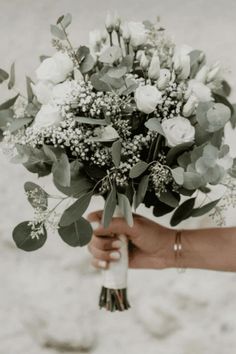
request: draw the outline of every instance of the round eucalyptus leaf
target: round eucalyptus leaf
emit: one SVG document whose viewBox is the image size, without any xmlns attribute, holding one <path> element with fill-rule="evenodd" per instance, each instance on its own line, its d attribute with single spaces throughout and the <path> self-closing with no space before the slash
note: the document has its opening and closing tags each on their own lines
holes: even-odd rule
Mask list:
<svg viewBox="0 0 236 354">
<path fill-rule="evenodd" d="M 42 247 L 46 241 L 47 237 L 47 233 L 45 227 L 43 226 L 42 228 L 43 232 L 38 238 L 36 237 L 32 238 L 31 234 L 33 230 L 32 231 L 32 226 L 29 225 L 29 221 L 25 221 L 16 226 L 14 230 L 13 231 L 13 238 L 18 248 L 28 252 L 34 251 Z"/>
<path fill-rule="evenodd" d="M 61 227 L 59 227 L 58 231 L 60 236 L 64 242 L 73 247 L 77 247 L 79 246 L 81 247 L 86 245 L 90 242 L 92 235 L 93 232 L 92 227 L 88 221 L 82 217 L 80 217 L 80 218 L 70 225 Z"/>
</svg>

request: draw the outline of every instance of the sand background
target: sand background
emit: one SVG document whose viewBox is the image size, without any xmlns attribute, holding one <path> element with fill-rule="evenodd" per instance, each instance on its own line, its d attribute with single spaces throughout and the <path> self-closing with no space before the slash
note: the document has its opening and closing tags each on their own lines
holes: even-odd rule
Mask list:
<svg viewBox="0 0 236 354">
<path fill-rule="evenodd" d="M 10 165 L 4 156 L 0 156 L 0 354 L 32 354 L 81 353 L 85 352 L 93 354 L 136 354 L 145 352 L 149 354 L 230 354 L 236 351 L 236 274 L 190 270 L 180 276 L 175 270 L 155 271 L 130 271 L 129 282 L 130 289 L 129 295 L 133 305 L 132 309 L 124 314 L 108 314 L 97 309 L 97 302 L 100 280 L 99 273 L 89 266 L 89 256 L 86 250 L 68 248 L 56 235 L 51 235 L 44 248 L 33 254 L 26 254 L 16 249 L 11 239 L 11 230 L 16 223 L 31 217 L 32 211 L 23 193 L 23 183 L 28 180 L 36 181 L 35 176 L 29 175 L 23 167 Z M 220 60 L 224 65 L 226 75 L 233 88 L 232 99 L 236 100 L 236 67 L 235 63 L 236 51 L 236 2 L 232 0 L 164 0 L 128 1 L 62 0 L 0 0 L 0 64 L 2 68 L 8 69 L 11 62 L 16 60 L 17 70 L 17 87 L 24 89 L 25 74 L 34 77 L 34 71 L 39 62 L 38 58 L 40 54 L 51 54 L 49 25 L 65 12 L 72 12 L 74 20 L 70 30 L 72 42 L 82 44 L 87 42 L 89 31 L 102 26 L 107 9 L 117 9 L 123 18 L 137 20 L 161 16 L 163 25 L 173 34 L 177 43 L 184 43 L 206 51 L 210 62 Z M 187 223 L 189 227 L 213 226 L 211 221 L 207 217 Z M 230 143 L 233 155 L 236 156 L 235 132 L 227 128 L 227 139 Z M 236 225 L 235 211 L 229 210 L 226 216 L 228 225 Z M 49 177 L 40 182 L 48 191 L 54 191 Z M 91 206 L 91 210 L 102 207 L 101 199 L 95 199 Z M 1 102 L 7 97 L 7 92 L 0 88 Z M 140 213 L 150 216 L 148 210 L 140 209 Z"/>
</svg>

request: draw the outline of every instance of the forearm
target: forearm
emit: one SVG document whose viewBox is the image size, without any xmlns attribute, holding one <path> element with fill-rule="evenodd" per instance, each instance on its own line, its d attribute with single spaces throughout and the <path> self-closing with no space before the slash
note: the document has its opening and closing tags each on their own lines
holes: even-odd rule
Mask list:
<svg viewBox="0 0 236 354">
<path fill-rule="evenodd" d="M 236 272 L 236 228 L 216 228 L 212 229 L 183 230 L 181 238 L 182 248 L 182 255 L 177 262 L 172 245 L 172 252 L 169 253 L 168 267 L 178 267 L 181 265 L 186 268 L 194 268 Z M 174 236 L 172 241 L 174 242 Z"/>
</svg>

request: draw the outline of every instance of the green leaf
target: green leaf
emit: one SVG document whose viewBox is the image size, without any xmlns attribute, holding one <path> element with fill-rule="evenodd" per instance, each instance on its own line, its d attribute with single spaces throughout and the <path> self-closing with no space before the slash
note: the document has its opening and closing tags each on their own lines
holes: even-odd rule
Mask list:
<svg viewBox="0 0 236 354">
<path fill-rule="evenodd" d="M 112 64 L 118 60 L 122 57 L 122 52 L 120 47 L 118 46 L 111 46 L 113 47 L 109 47 L 101 53 L 99 57 L 99 61 L 106 64 Z"/>
<path fill-rule="evenodd" d="M 107 125 L 106 121 L 105 119 L 101 119 L 86 117 L 75 117 L 75 119 L 78 123 L 82 124 L 97 125 Z"/>
<path fill-rule="evenodd" d="M 231 117 L 231 112 L 228 106 L 225 105 L 221 103 L 205 102 L 200 102 L 197 108 L 196 113 L 196 118 L 201 127 L 208 132 L 212 133 L 217 131 L 223 128 Z"/>
<path fill-rule="evenodd" d="M 41 55 L 39 58 L 40 62 L 42 62 L 46 59 L 50 58 L 50 56 L 46 55 Z"/>
<path fill-rule="evenodd" d="M 94 66 L 96 63 L 95 59 L 94 58 L 91 54 L 88 54 L 85 58 L 80 65 L 80 70 L 82 74 L 85 74 L 92 70 Z"/>
<path fill-rule="evenodd" d="M 52 148 L 54 147 L 51 147 L 45 144 L 43 144 L 43 150 L 45 154 L 49 159 L 49 160 L 53 162 L 57 162 L 57 156 L 54 149 Z"/>
<path fill-rule="evenodd" d="M 61 23 L 64 28 L 66 28 L 71 24 L 72 20 L 72 15 L 69 13 L 67 13 L 64 17 Z"/>
<path fill-rule="evenodd" d="M 29 252 L 37 250 L 42 247 L 45 243 L 47 238 L 47 233 L 45 228 L 43 225 L 43 234 L 38 238 L 32 238 L 31 236 L 32 228 L 33 227 L 29 226 L 29 221 L 25 221 L 16 226 L 14 230 L 13 231 L 13 238 L 15 242 L 17 247 L 25 251 Z"/>
<path fill-rule="evenodd" d="M 10 108 L 14 105 L 16 101 L 19 96 L 19 94 L 16 95 L 16 96 L 8 100 L 0 105 L 0 111 L 3 110 L 9 109 Z"/>
<path fill-rule="evenodd" d="M 0 69 L 0 84 L 9 78 L 9 74 L 5 71 L 2 69 Z"/>
<path fill-rule="evenodd" d="M 14 132 L 22 128 L 26 125 L 27 125 L 32 122 L 33 118 L 16 118 L 18 119 L 14 119 L 11 124 L 9 128 L 10 133 L 11 132 Z"/>
<path fill-rule="evenodd" d="M 191 217 L 199 217 L 206 214 L 216 206 L 217 204 L 221 199 L 217 199 L 217 200 L 210 202 L 201 207 L 193 209 L 191 215 Z"/>
<path fill-rule="evenodd" d="M 127 72 L 127 68 L 125 67 L 119 67 L 115 68 L 112 68 L 108 70 L 107 75 L 111 78 L 119 79 L 123 77 Z"/>
<path fill-rule="evenodd" d="M 170 223 L 173 227 L 177 225 L 184 220 L 188 219 L 191 215 L 194 206 L 195 200 L 195 198 L 190 198 L 181 204 L 175 211 L 171 219 Z"/>
<path fill-rule="evenodd" d="M 69 187 L 70 185 L 71 174 L 70 173 L 70 164 L 67 155 L 63 153 L 60 158 L 57 162 L 54 162 L 52 170 L 54 181 L 56 183 L 64 187 Z"/>
<path fill-rule="evenodd" d="M 0 128 L 4 129 L 7 128 L 8 123 L 11 123 L 13 119 L 13 111 L 11 109 L 7 109 L 5 110 L 1 110 L 0 113 Z"/>
<path fill-rule="evenodd" d="M 93 74 L 90 78 L 90 80 L 94 88 L 98 91 L 111 91 L 111 89 L 110 85 L 101 80 L 101 76 L 98 74 L 97 73 Z"/>
<path fill-rule="evenodd" d="M 158 200 L 157 200 L 154 206 L 153 211 L 153 215 L 157 217 L 161 217 L 167 214 L 168 214 L 174 210 L 174 208 L 169 206 L 162 202 Z"/>
<path fill-rule="evenodd" d="M 65 210 L 60 220 L 60 226 L 67 226 L 71 224 L 80 218 L 84 213 L 87 209 L 91 200 L 93 193 L 91 192 L 88 193 L 83 195 L 78 198 L 70 207 Z"/>
<path fill-rule="evenodd" d="M 154 131 L 159 133 L 159 134 L 164 136 L 164 133 L 160 122 L 159 119 L 155 118 L 150 118 L 146 123 L 145 121 L 145 125 L 149 130 Z"/>
<path fill-rule="evenodd" d="M 15 64 L 14 62 L 11 66 L 10 71 L 10 78 L 8 84 L 8 89 L 10 90 L 14 87 L 15 83 Z"/>
<path fill-rule="evenodd" d="M 59 28 L 59 27 L 55 25 L 51 25 L 50 27 L 51 33 L 53 36 L 61 40 L 65 40 L 66 39 L 66 35 L 63 30 Z"/>
<path fill-rule="evenodd" d="M 115 208 L 117 204 L 116 193 L 116 189 L 114 185 L 108 196 L 106 200 L 104 209 L 102 217 L 102 223 L 105 229 L 106 228 L 110 225 L 111 220 L 114 213 Z"/>
<path fill-rule="evenodd" d="M 115 141 L 112 145 L 112 159 L 115 166 L 117 168 L 119 167 L 121 156 L 121 151 L 122 145 L 120 141 L 121 140 L 119 140 Z"/>
<path fill-rule="evenodd" d="M 202 177 L 198 174 L 193 172 L 185 172 L 184 175 L 184 180 L 183 187 L 189 190 L 194 190 L 199 188 L 203 183 Z"/>
<path fill-rule="evenodd" d="M 184 181 L 184 169 L 182 167 L 178 167 L 171 170 L 171 172 L 172 176 L 177 184 L 182 185 L 183 185 Z"/>
<path fill-rule="evenodd" d="M 91 240 L 93 231 L 91 226 L 89 222 L 85 219 L 81 217 L 78 220 L 70 225 L 61 227 L 59 227 L 58 232 L 63 241 L 69 245 L 73 247 L 77 247 L 79 246 L 81 247 L 87 245 L 90 241 Z"/>
<path fill-rule="evenodd" d="M 86 56 L 88 56 L 90 53 L 90 49 L 88 47 L 84 46 L 80 46 L 77 51 L 76 54 L 77 59 L 80 61 L 84 60 Z"/>
<path fill-rule="evenodd" d="M 185 143 L 178 145 L 174 147 L 169 150 L 166 157 L 167 165 L 171 166 L 177 159 L 181 154 L 187 150 L 188 150 L 193 146 L 193 142 L 189 142 Z"/>
<path fill-rule="evenodd" d="M 231 114 L 235 113 L 234 112 L 234 108 L 233 105 L 229 102 L 227 98 L 219 94 L 215 93 L 214 92 L 213 96 L 215 100 L 217 103 L 221 103 L 226 106 L 231 110 Z"/>
<path fill-rule="evenodd" d="M 231 105 L 233 106 L 233 110 L 234 110 L 230 120 L 231 125 L 233 129 L 236 127 L 236 104 Z"/>
<path fill-rule="evenodd" d="M 42 210 L 46 210 L 48 206 L 48 193 L 40 186 L 32 182 L 26 182 L 24 185 L 25 192 L 32 194 L 33 191 L 34 197 L 33 199 L 32 196 L 28 195 L 27 196 L 29 202 L 32 206 L 34 208 L 41 208 Z"/>
<path fill-rule="evenodd" d="M 139 161 L 139 162 L 135 164 L 132 168 L 129 173 L 130 178 L 136 178 L 143 174 L 147 169 L 149 165 L 147 165 L 149 164 L 143 161 Z"/>
<path fill-rule="evenodd" d="M 126 221 L 129 226 L 132 227 L 133 225 L 133 218 L 131 206 L 129 200 L 125 194 L 118 193 L 118 203 L 120 210 Z"/>
<path fill-rule="evenodd" d="M 144 198 L 148 188 L 149 180 L 149 175 L 144 175 L 141 179 L 140 184 L 139 182 L 138 188 L 135 194 L 134 199 L 134 206 L 136 210 L 138 207 L 142 202 Z"/>
<path fill-rule="evenodd" d="M 34 95 L 31 85 L 31 83 L 32 83 L 34 82 L 30 79 L 32 78 L 26 77 L 26 81 L 27 91 L 28 101 L 31 102 L 33 101 Z"/>
<path fill-rule="evenodd" d="M 159 197 L 160 201 L 173 208 L 175 208 L 179 205 L 179 201 L 180 199 L 178 194 L 170 191 L 165 191 L 167 192 L 162 192 Z"/>
</svg>

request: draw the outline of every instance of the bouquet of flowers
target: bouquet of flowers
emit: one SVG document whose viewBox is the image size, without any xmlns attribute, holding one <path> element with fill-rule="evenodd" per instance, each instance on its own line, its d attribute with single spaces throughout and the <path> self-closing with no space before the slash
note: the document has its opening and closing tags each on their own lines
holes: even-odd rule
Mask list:
<svg viewBox="0 0 236 354">
<path fill-rule="evenodd" d="M 212 187 L 225 181 L 226 176 L 236 177 L 235 160 L 229 156 L 229 146 L 224 143 L 224 127 L 228 121 L 235 127 L 234 107 L 226 98 L 230 92 L 230 87 L 223 78 L 220 64 L 207 65 L 205 53 L 187 46 L 177 47 L 158 22 L 122 22 L 118 15 L 107 14 L 104 31 L 96 30 L 90 33 L 90 46 L 73 46 L 68 36 L 68 29 L 72 19 L 70 13 L 58 18 L 56 25 L 51 25 L 52 43 L 56 51 L 52 57 L 41 56 L 41 63 L 36 71 L 37 82 L 27 77 L 27 98 L 20 93 L 0 105 L 0 127 L 3 149 L 11 154 L 11 162 L 23 164 L 27 170 L 41 177 L 51 174 L 56 187 L 61 193 L 57 196 L 50 195 L 41 186 L 28 181 L 24 187 L 28 199 L 35 211 L 33 220 L 20 223 L 13 231 L 13 239 L 19 248 L 26 251 L 35 251 L 46 243 L 48 228 L 56 229 L 64 242 L 73 247 L 86 245 L 90 242 L 93 230 L 90 224 L 83 216 L 94 194 L 103 196 L 105 201 L 102 223 L 107 228 L 113 216 L 121 216 L 125 218 L 129 226 L 133 225 L 132 212 L 142 203 L 151 209 L 156 217 L 171 213 L 170 225 L 175 226 L 187 218 L 200 216 L 216 208 L 219 200 L 211 200 L 209 196 Z M 99 305 L 111 311 L 129 308 L 126 289 L 126 281 L 128 264 L 127 241 L 125 235 L 119 235 L 123 245 L 121 252 L 121 260 L 104 271 L 104 279 Z M 10 91 L 15 85 L 15 68 L 13 63 L 9 73 L 0 68 L 0 83 L 6 82 Z M 198 194 L 205 195 L 204 204 L 198 205 Z M 49 200 L 57 200 L 51 209 Z"/>
</svg>

